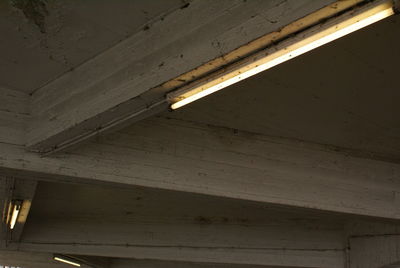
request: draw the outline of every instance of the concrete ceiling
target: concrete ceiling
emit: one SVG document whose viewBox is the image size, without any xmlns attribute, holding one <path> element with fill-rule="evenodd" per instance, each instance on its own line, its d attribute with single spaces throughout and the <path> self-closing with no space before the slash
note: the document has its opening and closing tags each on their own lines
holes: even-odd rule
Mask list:
<svg viewBox="0 0 400 268">
<path fill-rule="evenodd" d="M 0 44 L 0 86 L 21 91 L 26 93 L 30 93 L 56 78 L 127 38 L 158 19 L 185 4 L 185 0 L 152 1 L 128 0 L 70 1 L 66 0 L 58 1 L 31 0 L 27 1 L 19 0 L 2 0 L 0 4 L 0 32 L 4 38 Z"/>
<path fill-rule="evenodd" d="M 190 263 L 190 264 L 183 262 L 154 261 L 142 260 L 137 260 L 135 263 L 135 267 L 146 268 L 185 268 L 189 267 L 198 268 L 295 268 L 293 267 L 274 266 L 254 265 L 250 265 L 220 264 L 214 263 L 210 264 L 198 263 Z M 112 261 L 113 267 L 118 268 L 132 268 L 132 261 L 125 259 L 117 259 Z"/>
<path fill-rule="evenodd" d="M 165 116 L 172 117 L 269 135 L 292 138 L 341 147 L 362 152 L 363 155 L 388 158 L 398 162 L 400 158 L 400 106 L 397 102 L 400 98 L 399 84 L 400 38 L 400 16 L 394 16 L 325 46 L 205 98 L 172 113 L 166 113 Z"/>
<path fill-rule="evenodd" d="M 320 212 L 308 209 L 297 209 L 246 201 L 195 194 L 138 187 L 120 187 L 96 185 L 70 184 L 39 182 L 28 220 L 25 226 L 22 238 L 22 243 L 55 244 L 60 243 L 64 244 L 80 242 L 78 244 L 114 245 L 151 247 L 157 245 L 168 247 L 196 247 L 201 248 L 214 246 L 235 245 L 239 247 L 267 247 L 279 243 L 284 243 L 286 248 L 296 247 L 291 239 L 296 236 L 296 243 L 304 243 L 312 247 L 323 235 L 324 239 L 333 239 L 332 248 L 338 240 L 334 238 L 343 231 L 344 222 L 353 216 Z M 129 267 L 129 261 L 115 261 L 118 267 Z M 219 267 L 219 266 L 203 264 L 198 267 Z M 163 267 L 182 267 L 167 263 Z M 291 227 L 282 233 L 282 226 Z M 249 265 L 242 268 L 258 267 Z M 147 267 L 144 261 L 142 267 Z M 256 233 L 249 227 L 255 228 Z M 281 237 L 275 238 L 278 233 Z M 320 235 L 321 230 L 326 231 Z M 274 268 L 272 266 L 259 266 Z"/>
<path fill-rule="evenodd" d="M 350 239 L 344 239 L 355 221 L 366 219 L 347 213 L 398 218 L 396 207 L 397 166 L 363 159 L 354 159 L 312 148 L 302 151 L 303 143 L 286 149 L 281 139 L 259 142 L 257 136 L 231 134 L 237 131 L 200 128 L 192 130 L 194 124 L 181 121 L 193 121 L 245 131 L 332 145 L 373 157 L 382 157 L 396 161 L 400 160 L 400 123 L 396 116 L 400 111 L 398 104 L 396 60 L 400 59 L 399 17 L 395 17 L 375 25 L 185 107 L 173 113 L 166 112 L 161 116 L 178 118 L 182 120 L 152 120 L 141 122 L 134 126 L 59 155 L 39 159 L 36 154 L 14 150 L 15 144 L 10 145 L 13 163 L 5 168 L 14 170 L 17 162 L 32 169 L 24 175 L 36 179 L 71 180 L 69 184 L 39 181 L 28 219 L 21 232 L 12 231 L 11 235 L 21 250 L 102 256 L 122 268 L 135 266 L 132 261 L 145 267 L 187 267 L 186 261 L 193 267 L 225 267 L 224 263 L 234 263 L 247 268 L 264 263 L 320 267 L 322 262 L 343 263 L 344 250 L 350 245 Z M 45 84 L 127 38 L 154 21 L 185 4 L 182 0 L 166 1 L 78 1 L 24 1 L 28 6 L 17 0 L 1 2 L 0 30 L 10 37 L 2 45 L 0 86 L 30 94 Z M 15 198 L 17 186 L 10 187 L 6 178 L 2 187 L 8 199 Z M 33 194 L 32 188 L 24 181 L 20 187 Z M 52 255 L 41 255 L 38 261 L 48 261 Z M 134 185 L 170 189 L 166 190 L 139 187 Z M 390 213 L 375 213 L 383 208 Z M 370 174 L 375 167 L 381 172 Z M 213 265 L 217 259 L 222 266 Z M 195 194 L 190 192 L 209 194 L 216 196 Z M 268 260 L 268 251 L 274 258 Z"/>
<path fill-rule="evenodd" d="M 301 143 L 291 143 L 258 135 L 246 135 L 243 131 L 333 145 L 353 153 L 400 161 L 400 130 L 396 60 L 400 59 L 399 17 L 394 17 L 275 68 L 172 113 L 165 112 L 162 117 L 174 117 L 181 120 L 150 119 L 65 152 L 45 157 L 26 151 L 21 141 L 0 140 L 2 151 L 0 167 L 4 174 L 0 179 L 1 204 L 7 205 L 6 201 L 24 199 L 27 207 L 35 194 L 27 222 L 20 218 L 15 229 L 3 233 L 6 248 L 19 249 L 19 253 L 0 252 L 1 262 L 5 256 L 18 260 L 25 256 L 21 267 L 30 267 L 30 255 L 17 255 L 25 251 L 46 253 L 36 256 L 37 263 L 51 264 L 52 253 L 98 256 L 117 267 L 228 267 L 255 268 L 262 264 L 303 267 L 338 267 L 355 254 L 353 240 L 375 235 L 375 223 L 383 234 L 397 234 L 399 229 L 388 218 L 399 220 L 396 175 L 400 173 L 398 166 L 384 162 L 348 157 Z M 25 116 L 15 129 L 25 134 L 26 124 L 32 117 L 26 112 L 29 101 L 27 95 L 129 37 L 142 30 L 152 23 L 185 6 L 184 0 L 125 1 L 9 0 L 0 2 L 0 31 L 8 38 L 0 44 L 0 86 L 6 105 L 1 111 L 6 127 L 3 135 L 13 136 L 15 115 Z M 53 89 L 48 91 L 62 99 L 74 85 L 73 79 L 65 81 L 64 95 Z M 86 84 L 82 83 L 81 94 L 91 98 L 97 90 L 84 91 Z M 115 86 L 116 76 L 105 83 L 104 92 Z M 150 40 L 142 49 L 136 49 L 140 54 L 155 43 Z M 197 26 L 198 21 L 188 16 L 202 9 L 198 7 L 186 17 Z M 55 108 L 49 112 L 50 120 L 58 119 Z M 85 68 L 108 65 L 92 61 Z M 45 93 L 42 106 L 59 104 L 47 101 Z M 219 126 L 211 127 L 183 121 L 192 121 Z M 81 111 L 73 106 L 71 119 Z M 168 50 L 161 50 L 154 55 L 169 55 Z M 96 75 L 89 78 L 82 72 L 83 81 L 91 81 Z M 100 109 L 89 116 L 105 115 Z M 110 99 L 105 97 L 97 103 L 104 105 Z M 124 43 L 129 51 L 135 50 L 128 45 L 138 40 Z M 16 105 L 9 99 L 21 104 L 21 113 Z M 20 215 L 26 215 L 29 209 L 25 207 Z M 388 217 L 385 221 L 371 217 Z M 3 222 L 1 230 L 9 230 Z M 152 28 L 145 33 L 152 35 Z"/>
<path fill-rule="evenodd" d="M 55 224 L 66 224 L 65 219 L 69 222 L 79 224 L 79 222 L 94 221 L 99 225 L 95 228 L 109 229 L 115 223 L 122 223 L 131 229 L 133 224 L 145 224 L 154 225 L 167 223 L 180 225 L 185 224 L 195 224 L 201 226 L 209 226 L 213 224 L 244 225 L 266 225 L 277 226 L 282 223 L 294 224 L 291 220 L 302 217 L 301 222 L 295 222 L 294 225 L 303 225 L 311 228 L 315 222 L 322 222 L 330 228 L 340 229 L 344 219 L 350 217 L 339 214 L 317 211 L 310 209 L 301 209 L 226 198 L 215 197 L 198 194 L 180 192 L 138 187 L 130 187 L 72 184 L 54 183 L 41 181 L 38 185 L 33 203 L 24 234 L 24 239 L 32 239 L 36 236 L 40 236 L 40 229 L 44 229 L 57 231 Z M 54 225 L 50 228 L 46 224 Z M 64 232 L 68 231 L 64 228 Z"/>
</svg>

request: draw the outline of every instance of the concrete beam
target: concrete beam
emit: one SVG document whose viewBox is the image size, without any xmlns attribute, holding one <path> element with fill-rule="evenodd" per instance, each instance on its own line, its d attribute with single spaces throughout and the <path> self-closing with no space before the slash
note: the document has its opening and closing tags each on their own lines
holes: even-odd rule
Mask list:
<svg viewBox="0 0 400 268">
<path fill-rule="evenodd" d="M 350 249 L 351 249 L 350 260 L 350 268 L 383 268 L 400 267 L 394 264 L 400 264 L 400 257 L 399 259 L 400 249 L 399 251 L 400 243 L 400 234 L 394 235 L 382 235 L 358 237 L 351 238 Z"/>
<path fill-rule="evenodd" d="M 38 253 L 24 252 L 12 251 L 0 250 L 0 265 L 4 266 L 13 267 L 18 267 L 41 268 L 51 268 L 56 267 L 65 268 L 65 265 L 58 263 L 52 261 L 52 254 L 46 253 Z"/>
<path fill-rule="evenodd" d="M 118 268 L 129 268 L 133 267 L 142 268 L 276 268 L 276 266 L 252 265 L 215 264 L 217 263 L 210 264 L 204 263 L 181 262 L 171 261 L 147 260 L 125 259 L 113 259 L 111 265 L 103 267 Z M 67 267 L 66 265 L 52 260 L 53 254 L 47 253 L 16 251 L 0 251 L 0 265 L 4 266 L 15 267 L 42 268 Z M 82 263 L 81 268 L 93 268 Z M 295 268 L 293 267 L 284 267 L 280 266 L 280 268 Z M 94 259 L 98 259 L 95 256 Z"/>
<path fill-rule="evenodd" d="M 25 128 L 30 117 L 29 114 L 29 95 L 17 91 L 2 87 L 0 87 L 0 142 L 12 144 L 24 144 L 25 140 Z"/>
<path fill-rule="evenodd" d="M 133 267 L 138 268 L 276 268 L 276 266 L 252 265 L 244 265 L 222 264 L 218 264 L 214 263 L 210 264 L 200 263 L 180 262 L 168 261 L 146 260 L 121 259 L 120 259 L 116 259 L 112 261 L 112 268 L 129 268 Z M 284 267 L 280 266 L 279 268 L 294 268 L 292 267 Z"/>
<path fill-rule="evenodd" d="M 282 38 L 316 23 L 362 1 L 358 0 L 335 1 L 331 0 L 282 0 L 265 1 L 259 0 L 247 1 L 231 0 L 217 1 L 207 0 L 205 1 L 192 1 L 183 8 L 146 27 L 140 32 L 81 66 L 50 83 L 34 93 L 32 97 L 32 120 L 28 129 L 27 144 L 32 151 L 51 152 L 64 149 L 89 138 L 100 132 L 116 129 L 166 109 L 165 94 L 174 89 L 247 56 L 265 47 Z"/>
<path fill-rule="evenodd" d="M 399 267 L 400 261 L 400 225 L 395 222 L 387 222 L 385 223 L 373 221 L 369 222 L 361 221 L 357 221 L 348 227 L 348 248 L 349 252 L 348 257 L 348 267 L 353 268 L 392 268 Z"/>
<path fill-rule="evenodd" d="M 397 262 L 387 265 L 384 266 L 379 268 L 396 268 L 400 267 L 400 262 Z"/>
<path fill-rule="evenodd" d="M 306 210 L 290 210 L 267 206 L 256 203 L 184 193 L 152 190 L 143 188 L 128 189 L 70 184 L 40 183 L 28 224 L 18 248 L 25 251 L 54 252 L 70 255 L 77 254 L 110 257 L 228 264 L 241 264 L 304 267 L 342 267 L 344 262 L 343 223 L 341 218 Z"/>
<path fill-rule="evenodd" d="M 39 179 L 55 180 L 69 178 L 76 178 L 189 192 L 284 205 L 363 215 L 396 219 L 400 219 L 399 195 L 400 183 L 397 179 L 400 173 L 400 166 L 396 164 L 349 156 L 325 147 L 301 142 L 273 138 L 256 134 L 163 118 L 144 121 L 124 130 L 92 142 L 78 149 L 52 157 L 42 158 L 35 154 L 26 152 L 23 147 L 4 144 L 0 144 L 0 168 L 7 174 L 22 176 L 34 176 Z"/>
<path fill-rule="evenodd" d="M 103 245 L 99 246 L 75 244 L 56 244 L 52 245 L 24 243 L 20 243 L 19 247 L 23 250 L 42 252 L 46 252 L 54 250 L 60 252 L 71 252 L 75 254 L 80 254 L 110 256 L 125 258 L 152 259 L 172 261 L 215 263 L 224 264 L 261 265 L 285 267 L 297 267 L 318 268 L 322 267 L 333 268 L 343 268 L 343 249 L 324 249 L 320 250 L 306 249 L 293 250 L 284 248 L 265 249 L 256 249 L 208 248 L 195 248 L 176 246 L 177 247 L 151 246 L 113 245 Z"/>
<path fill-rule="evenodd" d="M 41 268 L 52 268 L 56 267 L 62 268 L 69 267 L 64 264 L 53 260 L 53 254 L 51 253 L 26 252 L 22 251 L 14 251 L 0 250 L 0 266 L 4 267 Z M 98 266 L 94 265 L 92 266 L 87 265 L 82 262 L 81 268 L 106 268 L 109 266 Z M 98 258 L 89 258 L 92 261 Z M 80 258 L 86 259 L 86 257 L 82 257 Z"/>
</svg>

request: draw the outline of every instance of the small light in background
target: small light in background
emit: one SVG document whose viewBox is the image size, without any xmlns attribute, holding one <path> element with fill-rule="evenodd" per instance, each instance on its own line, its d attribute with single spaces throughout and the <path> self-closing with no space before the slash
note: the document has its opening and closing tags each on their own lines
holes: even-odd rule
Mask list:
<svg viewBox="0 0 400 268">
<path fill-rule="evenodd" d="M 7 223 L 10 229 L 12 230 L 14 229 L 17 222 L 18 218 L 19 217 L 23 202 L 22 200 L 13 200 L 10 202 Z"/>
<path fill-rule="evenodd" d="M 81 265 L 78 261 L 70 257 L 65 256 L 61 255 L 55 255 L 54 254 L 53 259 L 56 261 L 68 264 L 73 266 L 80 267 Z"/>
</svg>

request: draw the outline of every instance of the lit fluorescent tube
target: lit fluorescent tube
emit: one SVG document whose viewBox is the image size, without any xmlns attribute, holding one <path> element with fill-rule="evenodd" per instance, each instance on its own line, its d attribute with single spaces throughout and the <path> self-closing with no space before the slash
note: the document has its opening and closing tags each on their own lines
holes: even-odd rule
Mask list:
<svg viewBox="0 0 400 268">
<path fill-rule="evenodd" d="M 192 102 L 222 89 L 289 60 L 321 46 L 353 32 L 383 19 L 394 14 L 393 1 L 376 1 L 372 3 L 345 13 L 337 17 L 333 18 L 322 24 L 313 27 L 301 33 L 259 53 L 247 60 L 233 65 L 227 70 L 217 75 L 171 93 L 166 97 L 171 104 L 171 109 L 177 109 Z"/>
<path fill-rule="evenodd" d="M 22 205 L 22 202 L 20 201 L 13 201 L 14 203 L 12 207 L 12 211 L 10 223 L 10 229 L 13 230 L 17 221 Z"/>
<path fill-rule="evenodd" d="M 81 265 L 81 264 L 70 258 L 64 256 L 58 255 L 56 256 L 54 256 L 53 259 L 57 261 L 65 263 L 73 266 L 80 267 Z"/>
</svg>

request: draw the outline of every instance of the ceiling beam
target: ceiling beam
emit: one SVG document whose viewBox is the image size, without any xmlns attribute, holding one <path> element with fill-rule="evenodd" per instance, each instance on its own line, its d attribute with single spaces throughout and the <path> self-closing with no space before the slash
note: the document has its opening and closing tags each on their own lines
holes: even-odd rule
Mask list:
<svg viewBox="0 0 400 268">
<path fill-rule="evenodd" d="M 316 23 L 362 1 L 358 0 L 337 1 L 332 0 L 246 1 L 192 1 L 183 8 L 148 26 L 128 39 L 38 90 L 32 95 L 32 119 L 28 128 L 27 145 L 32 151 L 47 153 L 62 150 L 89 138 L 100 132 L 116 129 L 166 109 L 168 105 L 165 98 L 166 93 L 260 50 L 278 40 Z"/>
<path fill-rule="evenodd" d="M 228 264 L 206 263 L 181 262 L 173 261 L 164 261 L 148 259 L 149 260 L 128 259 L 114 258 L 109 265 L 100 266 L 100 267 L 121 268 L 129 268 L 133 267 L 142 268 L 216 268 L 214 267 L 223 268 L 274 268 L 277 266 L 253 265 L 240 265 Z M 8 251 L 0 250 L 0 265 L 12 267 L 46 268 L 62 267 L 66 268 L 65 264 L 59 262 L 53 261 L 53 254 L 46 253 L 19 251 Z M 92 261 L 99 259 L 96 257 L 89 258 L 91 257 L 81 257 Z M 82 264 L 81 268 L 91 268 L 93 267 Z M 283 268 L 295 268 L 293 267 L 280 267 Z M 294 267 L 300 267 L 299 265 Z"/>
<path fill-rule="evenodd" d="M 400 243 L 400 233 L 395 233 L 393 234 L 369 235 L 353 237 L 350 238 L 350 245 L 351 249 L 350 254 L 350 268 L 355 268 L 359 267 L 368 268 L 398 268 L 400 263 L 400 256 L 399 258 L 400 250 L 399 251 Z"/>
<path fill-rule="evenodd" d="M 25 128 L 30 117 L 29 114 L 29 106 L 30 96 L 21 92 L 3 87 L 0 86 L 0 141 L 4 143 L 17 144 L 25 144 Z"/>
<path fill-rule="evenodd" d="M 23 250 L 43 252 L 47 252 L 53 250 L 60 252 L 72 252 L 76 254 L 82 254 L 107 256 L 114 255 L 121 258 L 154 259 L 172 261 L 200 262 L 205 263 L 232 264 L 276 266 L 318 268 L 322 267 L 337 268 L 343 268 L 343 250 L 321 249 L 323 250 L 303 249 L 293 250 L 285 248 L 267 249 L 240 249 L 230 248 L 226 249 L 212 248 L 194 248 L 177 246 L 175 247 L 153 246 L 138 246 L 122 245 L 118 246 L 112 245 L 104 245 L 98 246 L 94 245 L 66 244 L 56 244 L 52 245 L 38 244 L 20 243 L 19 247 Z"/>
<path fill-rule="evenodd" d="M 20 251 L 0 250 L 0 266 L 9 267 L 20 267 L 25 268 L 23 267 L 36 268 L 51 268 L 58 267 L 63 268 L 68 267 L 64 264 L 59 262 L 53 261 L 53 253 L 48 253 L 28 252 Z M 96 267 L 92 267 L 85 265 L 81 265 L 82 268 L 98 268 Z M 104 268 L 109 266 L 104 266 Z"/>
<path fill-rule="evenodd" d="M 250 133 L 165 118 L 156 118 L 143 121 L 122 131 L 100 138 L 80 148 L 52 157 L 43 158 L 34 153 L 26 152 L 23 146 L 0 144 L 0 167 L 4 173 L 11 175 L 26 176 L 34 176 L 38 179 L 56 180 L 70 178 L 126 184 L 211 195 L 276 204 L 395 219 L 400 219 L 399 193 L 400 183 L 397 179 L 400 173 L 400 165 L 376 160 L 354 157 L 338 152 L 333 148 Z"/>
<path fill-rule="evenodd" d="M 346 230 L 348 238 L 348 268 L 355 268 L 360 267 L 367 268 L 395 268 L 400 267 L 400 226 L 398 222 L 388 221 L 373 221 L 357 220 L 349 223 Z"/>
<path fill-rule="evenodd" d="M 133 188 L 53 183 L 40 182 L 38 188 L 34 205 L 22 240 L 17 245 L 20 250 L 56 253 L 66 255 L 82 254 L 96 256 L 111 257 L 196 262 L 203 263 L 272 265 L 302 267 L 339 267 L 343 262 L 343 225 L 344 217 L 318 213 L 308 210 L 285 209 L 267 206 L 261 204 L 193 194 L 154 190 L 137 187 Z M 85 256 L 84 261 L 91 264 L 96 263 Z M 73 259 L 83 259 L 74 255 Z"/>
<path fill-rule="evenodd" d="M 138 268 L 276 268 L 276 266 L 272 267 L 273 266 L 257 265 L 244 265 L 222 264 L 218 264 L 214 263 L 210 264 L 202 263 L 180 262 L 172 261 L 143 260 L 124 259 L 115 259 L 112 263 L 111 268 L 129 268 L 133 267 Z M 282 268 L 294 268 L 292 267 L 279 267 Z"/>
<path fill-rule="evenodd" d="M 18 245 L 19 250 L 41 252 L 52 252 L 70 255 L 76 254 L 120 258 L 150 259 L 207 263 L 301 267 L 319 267 L 342 268 L 344 261 L 343 227 L 340 220 L 316 214 L 296 212 L 282 212 L 257 206 L 253 203 L 246 203 L 194 196 L 185 198 L 185 205 L 174 207 L 170 213 L 168 209 L 180 199 L 171 194 L 166 198 L 161 194 L 152 196 L 144 195 L 142 202 L 131 198 L 112 198 L 97 205 L 87 205 L 82 208 L 70 208 L 58 213 L 53 213 L 54 208 L 37 207 L 31 217 L 22 241 Z M 66 195 L 67 199 L 62 202 L 55 200 L 54 206 L 60 205 L 60 209 L 64 207 L 63 203 L 71 198 Z M 211 203 L 217 201 L 219 209 L 207 209 Z M 115 191 L 115 195 L 128 195 L 128 193 Z M 41 203 L 52 200 L 46 195 Z M 87 193 L 81 188 L 79 193 Z M 58 198 L 63 199 L 64 195 L 60 194 Z M 65 191 L 73 189 L 66 186 Z M 218 211 L 225 211 L 222 215 Z"/>
</svg>

